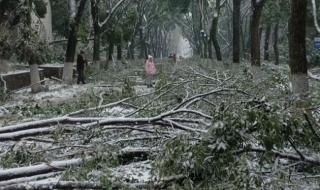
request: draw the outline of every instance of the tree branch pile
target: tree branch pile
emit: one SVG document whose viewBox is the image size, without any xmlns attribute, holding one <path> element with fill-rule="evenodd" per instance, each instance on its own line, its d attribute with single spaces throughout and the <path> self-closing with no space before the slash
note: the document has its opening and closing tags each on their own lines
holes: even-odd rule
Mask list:
<svg viewBox="0 0 320 190">
<path fill-rule="evenodd" d="M 285 98 L 278 98 L 279 93 L 287 93 L 286 89 L 279 89 L 274 81 L 270 84 L 270 78 L 261 78 L 254 82 L 249 83 L 251 75 L 244 69 L 235 76 L 231 72 L 214 69 L 191 68 L 183 64 L 175 74 L 167 72 L 167 79 L 160 78 L 154 91 L 143 94 L 127 97 L 104 104 L 108 99 L 108 93 L 100 93 L 96 106 L 73 111 L 59 116 L 18 123 L 12 123 L 0 128 L 0 157 L 2 165 L 0 171 L 0 189 L 6 190 L 13 189 L 102 189 L 106 187 L 105 178 L 114 188 L 119 187 L 147 188 L 166 187 L 171 183 L 180 183 L 183 179 L 190 178 L 189 174 L 182 172 L 159 176 L 146 182 L 119 182 L 111 175 L 113 166 L 106 163 L 117 163 L 121 165 L 128 165 L 148 160 L 155 160 L 163 163 L 179 152 L 180 143 L 191 143 L 190 147 L 203 143 L 206 148 L 211 147 L 214 151 L 199 163 L 205 163 L 218 154 L 224 155 L 224 151 L 230 151 L 231 155 L 249 155 L 254 160 L 260 155 L 272 154 L 276 158 L 284 159 L 288 161 L 320 166 L 320 161 L 313 150 L 307 151 L 300 146 L 301 140 L 295 132 L 290 131 L 292 125 L 288 125 L 287 130 L 284 134 L 273 122 L 282 122 L 277 115 L 270 102 L 274 101 L 276 105 L 284 106 L 281 113 L 292 113 L 285 103 Z M 319 134 L 310 114 L 305 113 L 307 117 L 302 117 L 305 122 L 311 125 L 303 131 Z M 274 135 L 279 138 L 283 138 L 281 146 L 272 142 L 278 139 L 269 137 L 272 130 L 267 129 L 267 125 L 277 131 Z M 99 177 L 89 178 L 93 171 L 103 171 Z M 181 152 L 181 158 L 185 153 L 190 158 L 190 148 Z M 235 138 L 238 142 L 233 145 L 227 144 Z M 170 167 L 166 165 L 162 168 L 170 172 Z M 74 174 L 81 179 L 76 181 Z M 175 149 L 171 150 L 170 143 Z M 271 90 L 270 86 L 275 87 Z"/>
</svg>

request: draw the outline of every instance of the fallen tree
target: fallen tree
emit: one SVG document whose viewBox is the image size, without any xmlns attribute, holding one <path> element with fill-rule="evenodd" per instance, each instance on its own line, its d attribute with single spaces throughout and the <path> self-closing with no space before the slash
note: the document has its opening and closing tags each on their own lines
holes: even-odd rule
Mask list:
<svg viewBox="0 0 320 190">
<path fill-rule="evenodd" d="M 42 190 L 61 189 L 104 189 L 104 187 L 99 184 L 90 182 L 82 182 L 64 181 L 60 181 L 56 182 L 47 182 L 43 183 L 35 182 L 30 182 L 26 184 L 8 185 L 9 186 L 0 187 L 0 190 Z"/>
<path fill-rule="evenodd" d="M 22 177 L 26 177 L 43 174 L 49 173 L 51 172 L 62 171 L 66 168 L 71 166 L 75 166 L 79 165 L 83 163 L 83 159 L 77 158 L 79 159 L 74 159 L 59 161 L 55 161 L 48 163 L 44 163 L 32 166 L 28 166 L 17 168 L 8 169 L 0 170 L 0 181 L 3 181 Z"/>
</svg>

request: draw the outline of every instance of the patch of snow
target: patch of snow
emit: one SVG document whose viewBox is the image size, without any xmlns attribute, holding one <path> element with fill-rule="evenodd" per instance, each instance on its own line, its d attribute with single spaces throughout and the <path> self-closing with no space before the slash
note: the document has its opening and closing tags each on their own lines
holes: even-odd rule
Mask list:
<svg viewBox="0 0 320 190">
<path fill-rule="evenodd" d="M 115 106 L 117 107 L 108 108 L 102 111 L 101 114 L 103 115 L 112 116 L 116 116 L 114 117 L 118 116 L 119 117 L 124 116 L 134 111 L 134 109 L 130 109 L 124 108 L 120 106 Z"/>
<path fill-rule="evenodd" d="M 122 165 L 111 170 L 111 175 L 115 178 L 125 182 L 136 183 L 146 183 L 150 181 L 151 179 L 151 165 L 150 161 L 144 161 L 140 162 L 136 162 L 126 165 Z"/>
<path fill-rule="evenodd" d="M 38 66 L 41 67 L 46 67 L 49 68 L 47 67 L 55 68 L 59 68 L 64 67 L 64 64 L 60 64 L 56 63 L 57 64 L 45 64 Z"/>
<path fill-rule="evenodd" d="M 5 116 L 9 114 L 11 113 L 5 108 L 3 107 L 0 107 L 0 118 Z"/>
<path fill-rule="evenodd" d="M 49 90 L 47 91 L 40 92 L 36 94 L 32 94 L 30 89 L 25 89 L 18 92 L 17 92 L 13 98 L 13 100 L 9 102 L 5 105 L 2 107 L 10 108 L 8 107 L 13 107 L 22 105 L 26 102 L 36 102 L 39 104 L 44 103 L 50 101 L 50 102 L 59 103 L 66 102 L 69 100 L 79 96 L 84 93 L 89 89 L 91 85 L 90 84 L 80 85 L 66 86 L 62 84 L 51 84 L 47 86 L 49 86 Z"/>
<path fill-rule="evenodd" d="M 33 185 L 43 185 L 51 183 L 57 183 L 61 180 L 61 176 L 55 176 L 57 177 L 49 178 L 45 179 L 31 182 L 26 183 L 26 184 Z"/>
<path fill-rule="evenodd" d="M 137 95 L 140 95 L 153 92 L 154 90 L 154 88 L 149 88 L 145 85 L 137 85 L 139 86 L 134 86 L 135 92 Z"/>
</svg>

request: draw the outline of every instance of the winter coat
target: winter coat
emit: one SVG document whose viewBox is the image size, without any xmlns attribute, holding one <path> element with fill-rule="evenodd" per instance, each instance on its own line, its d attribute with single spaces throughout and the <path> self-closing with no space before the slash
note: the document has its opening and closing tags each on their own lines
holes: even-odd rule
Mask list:
<svg viewBox="0 0 320 190">
<path fill-rule="evenodd" d="M 86 61 L 82 55 L 80 53 L 77 57 L 77 70 L 79 71 L 83 71 L 86 63 Z"/>
<path fill-rule="evenodd" d="M 155 63 L 153 61 L 147 60 L 146 59 L 145 67 L 145 71 L 147 75 L 154 75 L 156 74 L 156 70 Z"/>
</svg>

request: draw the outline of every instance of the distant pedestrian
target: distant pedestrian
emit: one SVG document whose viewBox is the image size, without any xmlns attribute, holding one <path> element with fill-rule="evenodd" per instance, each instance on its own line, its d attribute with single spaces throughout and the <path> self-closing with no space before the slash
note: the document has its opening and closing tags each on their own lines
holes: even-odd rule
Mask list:
<svg viewBox="0 0 320 190">
<path fill-rule="evenodd" d="M 77 83 L 78 85 L 81 81 L 84 84 L 86 84 L 85 81 L 84 71 L 85 67 L 87 64 L 87 60 L 85 58 L 85 54 L 83 50 L 81 50 L 77 57 L 77 68 L 78 76 Z"/>
<path fill-rule="evenodd" d="M 156 69 L 153 57 L 150 55 L 149 54 L 148 58 L 145 63 L 145 67 L 146 77 L 147 87 L 152 87 L 153 80 L 156 73 Z"/>
<path fill-rule="evenodd" d="M 175 52 L 173 55 L 173 60 L 175 64 L 177 62 L 177 58 Z"/>
</svg>

